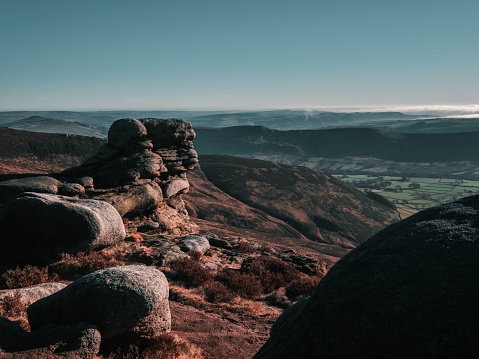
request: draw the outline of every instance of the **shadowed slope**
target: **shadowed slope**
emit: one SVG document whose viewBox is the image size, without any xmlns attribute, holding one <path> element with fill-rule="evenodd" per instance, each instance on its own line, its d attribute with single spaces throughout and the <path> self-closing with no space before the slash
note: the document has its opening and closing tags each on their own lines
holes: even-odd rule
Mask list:
<svg viewBox="0 0 479 359">
<path fill-rule="evenodd" d="M 202 169 L 210 181 L 226 193 L 246 204 L 279 219 L 303 234 L 308 239 L 319 242 L 335 244 L 351 248 L 362 242 L 387 225 L 397 220 L 398 216 L 396 212 L 367 197 L 361 192 L 347 185 L 327 174 L 302 167 L 296 167 L 264 161 L 225 156 L 201 156 Z"/>
</svg>

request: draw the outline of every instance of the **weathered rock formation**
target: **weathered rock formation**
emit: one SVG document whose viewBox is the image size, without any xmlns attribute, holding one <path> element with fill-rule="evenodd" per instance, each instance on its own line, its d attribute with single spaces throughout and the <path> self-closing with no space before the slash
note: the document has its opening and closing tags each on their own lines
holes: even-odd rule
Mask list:
<svg viewBox="0 0 479 359">
<path fill-rule="evenodd" d="M 151 339 L 170 331 L 171 325 L 171 318 L 168 301 L 169 291 L 168 283 L 164 274 L 155 268 L 137 265 L 130 265 L 99 270 L 82 277 L 58 292 L 35 302 L 27 310 L 30 326 L 33 332 L 51 324 L 59 325 L 83 322 L 90 323 L 96 326 L 101 333 L 102 341 L 121 338 L 130 339 Z"/>
<path fill-rule="evenodd" d="M 190 189 L 185 173 L 199 163 L 192 143 L 195 133 L 189 122 L 178 119 L 121 119 L 112 124 L 108 136 L 108 142 L 101 147 L 95 156 L 88 159 L 80 166 L 68 169 L 54 177 L 44 176 L 24 178 L 0 182 L 0 226 L 2 230 L 0 241 L 3 247 L 0 259 L 9 257 L 13 260 L 21 259 L 27 263 L 32 257 L 41 263 L 61 252 L 77 252 L 111 245 L 126 238 L 122 217 L 129 219 L 129 231 L 134 231 L 148 221 L 157 234 L 189 234 L 197 231 L 197 226 L 191 223 L 181 195 Z"/>
<path fill-rule="evenodd" d="M 195 231 L 191 225 L 184 204 L 179 195 L 188 191 L 189 184 L 186 178 L 186 172 L 194 167 L 198 162 L 197 154 L 193 147 L 194 131 L 189 122 L 178 119 L 122 119 L 113 123 L 108 134 L 108 143 L 102 146 L 95 156 L 85 161 L 81 166 L 65 170 L 61 175 L 69 182 L 84 182 L 85 175 L 91 179 L 90 187 L 94 186 L 95 190 L 87 190 L 88 196 L 104 200 L 112 204 L 122 216 L 129 218 L 147 214 L 159 225 L 159 231 L 179 234 Z"/>
<path fill-rule="evenodd" d="M 256 359 L 277 358 L 428 358 L 477 357 L 479 353 L 479 305 L 479 277 L 476 272 L 479 267 L 479 196 L 473 196 L 453 203 L 426 210 L 393 225 L 374 236 L 340 260 L 319 284 L 310 298 L 297 304 L 284 312 L 273 326 L 270 338 L 256 355 Z"/>
</svg>

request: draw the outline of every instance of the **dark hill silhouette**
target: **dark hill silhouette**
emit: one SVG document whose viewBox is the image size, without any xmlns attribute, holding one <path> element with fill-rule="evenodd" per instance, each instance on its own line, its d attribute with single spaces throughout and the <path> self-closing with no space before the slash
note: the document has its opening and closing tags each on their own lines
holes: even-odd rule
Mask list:
<svg viewBox="0 0 479 359">
<path fill-rule="evenodd" d="M 60 168 L 56 165 L 65 166 L 73 164 L 79 164 L 83 158 L 93 156 L 104 141 L 98 138 L 61 134 L 54 134 L 31 132 L 0 127 L 0 159 L 2 166 L 0 173 L 12 173 L 13 169 L 5 169 L 9 166 L 23 165 L 22 171 L 28 170 L 33 171 L 38 170 L 43 165 L 54 170 Z"/>
<path fill-rule="evenodd" d="M 367 128 L 348 128 L 324 130 L 305 130 L 279 131 L 257 126 L 240 126 L 220 129 L 197 128 L 198 139 L 195 143 L 199 153 L 210 154 L 246 155 L 279 153 L 304 156 L 331 158 L 338 158 L 350 156 L 367 156 L 389 160 L 409 162 L 435 162 L 477 160 L 479 156 L 479 148 L 476 144 L 479 139 L 479 132 L 426 134 L 407 134 L 388 132 Z"/>
<path fill-rule="evenodd" d="M 241 112 L 209 114 L 198 116 L 192 119 L 192 123 L 196 126 L 216 127 L 245 126 L 265 126 L 269 128 L 281 130 L 301 129 L 306 130 L 313 129 L 356 126 L 373 126 L 380 123 L 387 123 L 391 121 L 409 121 L 415 117 L 398 112 L 334 112 L 314 110 L 273 110 L 271 111 L 257 111 Z"/>
<path fill-rule="evenodd" d="M 273 326 L 270 339 L 256 355 L 255 359 L 308 358 L 471 358 L 479 356 L 479 343 L 477 339 L 479 331 L 479 279 L 476 270 L 479 266 L 479 196 L 472 196 L 456 202 L 426 210 L 388 227 L 345 256 L 334 266 L 316 288 L 311 297 L 286 310 Z"/>
<path fill-rule="evenodd" d="M 42 117 L 43 116 L 31 116 L 26 118 L 2 124 L 3 126 L 15 129 L 37 132 L 52 133 L 62 133 L 86 136 L 105 137 L 105 132 L 108 128 L 100 127 L 94 127 L 83 124 L 77 121 L 59 119 Z"/>
</svg>

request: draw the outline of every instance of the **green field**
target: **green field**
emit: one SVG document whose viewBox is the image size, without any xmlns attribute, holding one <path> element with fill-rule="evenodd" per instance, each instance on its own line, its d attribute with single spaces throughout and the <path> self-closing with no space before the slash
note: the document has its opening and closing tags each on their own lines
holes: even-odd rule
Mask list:
<svg viewBox="0 0 479 359">
<path fill-rule="evenodd" d="M 388 199 L 397 206 L 401 218 L 405 218 L 421 210 L 434 206 L 452 201 L 479 193 L 479 181 L 451 179 L 445 178 L 400 178 L 396 176 L 380 176 L 357 175 L 352 174 L 350 175 L 333 175 L 337 178 L 352 185 L 354 181 L 382 180 L 391 182 L 390 184 L 380 189 L 371 190 L 380 194 Z M 358 188 L 366 192 L 369 189 L 356 185 Z M 419 188 L 410 188 L 414 186 Z M 409 186 L 414 183 L 415 185 Z"/>
</svg>

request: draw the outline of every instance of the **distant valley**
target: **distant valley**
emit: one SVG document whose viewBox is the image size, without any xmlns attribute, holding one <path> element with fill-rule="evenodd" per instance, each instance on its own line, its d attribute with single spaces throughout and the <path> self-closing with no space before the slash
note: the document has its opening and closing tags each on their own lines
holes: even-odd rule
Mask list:
<svg viewBox="0 0 479 359">
<path fill-rule="evenodd" d="M 196 132 L 195 147 L 200 155 L 227 155 L 257 159 L 320 170 L 339 176 L 387 176 L 425 178 L 432 182 L 444 179 L 453 179 L 475 181 L 479 179 L 479 151 L 476 145 L 479 138 L 479 119 L 473 116 L 438 117 L 438 113 L 417 115 L 398 112 L 333 112 L 314 110 L 273 110 L 244 112 L 224 111 L 92 111 L 88 112 L 60 111 L 32 111 L 0 112 L 0 125 L 20 130 L 88 136 L 92 138 L 106 138 L 109 125 L 118 118 L 139 118 L 143 117 L 182 118 L 191 122 Z M 402 207 L 404 199 L 409 202 L 400 210 L 404 213 L 414 212 L 430 205 L 428 201 L 416 196 L 398 199 L 392 188 L 382 194 Z M 456 198 L 459 193 L 440 195 L 435 193 L 431 195 L 441 198 Z M 475 187 L 466 190 L 476 191 Z"/>
<path fill-rule="evenodd" d="M 479 131 L 479 115 L 475 118 L 442 118 L 435 115 L 423 115 L 406 114 L 399 112 L 332 112 L 316 110 L 270 110 L 264 111 L 237 112 L 233 111 L 83 111 L 20 111 L 0 112 L 0 126 L 33 131 L 80 134 L 101 137 L 106 137 L 109 126 L 116 120 L 120 118 L 180 118 L 190 121 L 194 127 L 222 128 L 236 126 L 261 126 L 277 130 L 313 130 L 355 127 L 374 128 L 386 131 L 405 133 L 447 133 Z M 38 126 L 41 120 L 42 126 Z M 62 121 L 64 125 L 62 130 Z"/>
</svg>

